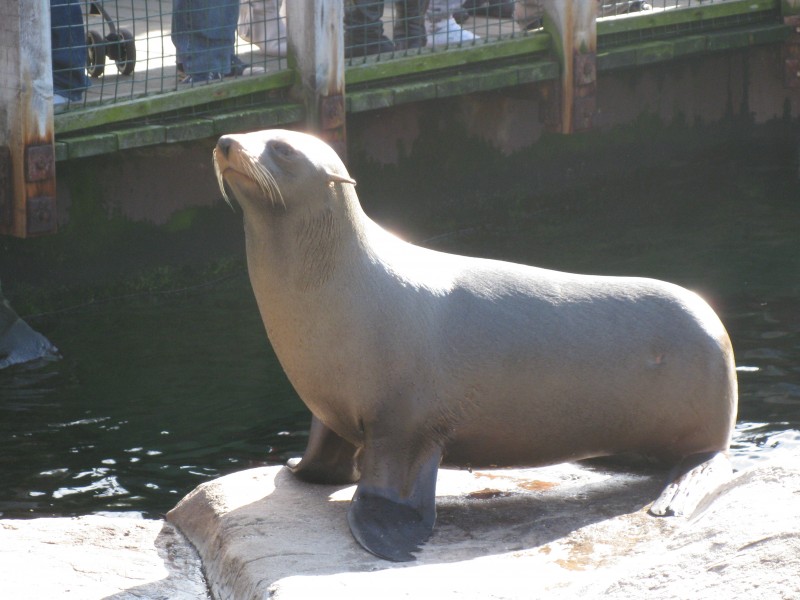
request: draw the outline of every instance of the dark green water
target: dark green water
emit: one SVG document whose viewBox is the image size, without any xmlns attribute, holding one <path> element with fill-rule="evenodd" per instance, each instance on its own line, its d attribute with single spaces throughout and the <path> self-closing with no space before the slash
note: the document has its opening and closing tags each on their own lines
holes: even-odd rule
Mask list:
<svg viewBox="0 0 800 600">
<path fill-rule="evenodd" d="M 0 516 L 11 517 L 77 514 L 110 510 L 132 510 L 160 516 L 201 481 L 247 467 L 282 461 L 304 449 L 308 413 L 287 382 L 267 343 L 243 267 L 232 267 L 221 277 L 206 277 L 210 284 L 173 293 L 122 294 L 29 320 L 58 346 L 64 358 L 57 362 L 16 367 L 0 372 Z M 800 184 L 796 154 L 782 152 L 740 151 L 729 157 L 707 157 L 698 161 L 678 161 L 539 197 L 497 217 L 479 220 L 429 238 L 430 228 L 419 227 L 418 242 L 452 252 L 501 258 L 579 272 L 659 277 L 695 289 L 712 303 L 728 327 L 736 351 L 740 385 L 740 417 L 733 448 L 736 467 L 800 448 Z M 211 236 L 202 243 L 212 255 L 216 241 Z M 221 218 L 233 222 L 237 217 L 221 212 Z M 77 304 L 71 296 L 62 308 Z"/>
</svg>

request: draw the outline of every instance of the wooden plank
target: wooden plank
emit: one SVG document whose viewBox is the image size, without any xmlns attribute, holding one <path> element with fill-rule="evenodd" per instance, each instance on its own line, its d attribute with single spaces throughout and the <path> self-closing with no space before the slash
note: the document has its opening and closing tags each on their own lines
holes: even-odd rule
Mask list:
<svg viewBox="0 0 800 600">
<path fill-rule="evenodd" d="M 287 88 L 294 82 L 294 74 L 290 71 L 279 72 L 227 80 L 219 84 L 208 84 L 171 93 L 149 96 L 81 110 L 69 111 L 55 116 L 56 131 L 61 134 L 90 129 L 104 125 L 155 116 L 161 113 L 190 109 L 197 106 L 249 94 Z"/>
<path fill-rule="evenodd" d="M 538 61 L 537 63 L 521 65 L 510 65 L 483 71 L 467 71 L 456 74 L 448 74 L 425 80 L 391 85 L 387 87 L 356 89 L 349 92 L 346 99 L 348 112 L 360 112 L 385 108 L 412 102 L 416 102 L 505 88 L 523 84 L 556 79 L 560 77 L 559 65 L 553 61 Z"/>
<path fill-rule="evenodd" d="M 71 138 L 65 141 L 67 147 L 69 159 L 83 158 L 105 154 L 113 153 L 119 150 L 119 139 L 116 133 L 110 133 L 96 134 Z"/>
<path fill-rule="evenodd" d="M 421 49 L 419 54 L 401 57 L 395 57 L 388 60 L 383 57 L 372 57 L 363 63 L 348 67 L 345 74 L 346 85 L 351 86 L 383 79 L 416 75 L 433 71 L 480 64 L 490 61 L 543 53 L 551 48 L 551 37 L 541 32 L 535 33 L 501 41 L 492 41 L 473 46 L 468 46 L 440 51 Z"/>
<path fill-rule="evenodd" d="M 655 10 L 599 20 L 597 24 L 599 42 L 602 46 L 602 36 L 619 33 L 628 33 L 650 29 L 665 27 L 674 27 L 693 23 L 710 22 L 717 19 L 778 10 L 780 6 L 780 0 L 743 0 L 716 3 L 685 8 L 684 7 L 666 10 Z"/>
<path fill-rule="evenodd" d="M 217 134 L 216 129 L 212 120 L 208 118 L 197 118 L 166 126 L 166 143 L 175 143 L 208 138 Z"/>
<path fill-rule="evenodd" d="M 607 71 L 622 68 L 640 66 L 711 52 L 717 52 L 763 44 L 782 43 L 787 39 L 791 31 L 789 26 L 778 23 L 744 29 L 689 36 L 672 40 L 645 43 L 609 49 L 598 53 L 597 63 L 599 71 Z"/>
<path fill-rule="evenodd" d="M 135 127 L 116 132 L 118 139 L 118 146 L 119 150 L 162 144 L 166 142 L 166 130 L 164 126 L 160 125 L 152 125 L 148 126 Z"/>
<path fill-rule="evenodd" d="M 214 125 L 214 135 L 220 135 L 235 132 L 249 131 L 274 127 L 278 125 L 283 126 L 304 121 L 306 117 L 306 112 L 303 106 L 298 104 L 273 107 L 260 107 L 233 112 L 211 117 L 210 119 Z"/>
</svg>

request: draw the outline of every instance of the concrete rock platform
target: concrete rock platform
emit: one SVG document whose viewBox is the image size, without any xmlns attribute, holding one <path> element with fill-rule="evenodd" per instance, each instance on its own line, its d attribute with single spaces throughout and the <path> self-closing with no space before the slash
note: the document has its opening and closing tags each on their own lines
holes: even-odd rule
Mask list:
<svg viewBox="0 0 800 600">
<path fill-rule="evenodd" d="M 413 563 L 395 564 L 378 559 L 360 548 L 350 535 L 345 516 L 354 487 L 310 485 L 297 481 L 285 467 L 266 467 L 239 472 L 198 486 L 169 515 L 169 522 L 121 517 L 92 516 L 69 519 L 0 520 L 0 597 L 27 600 L 62 598 L 127 600 L 288 599 L 444 598 L 493 599 L 568 598 L 595 599 L 787 599 L 800 597 L 800 460 L 789 457 L 741 472 L 705 500 L 691 518 L 654 518 L 645 511 L 660 490 L 662 475 L 610 471 L 596 466 L 566 464 L 547 468 L 466 472 L 441 469 L 438 484 L 438 521 L 432 537 Z"/>
<path fill-rule="evenodd" d="M 136 599 L 203 600 L 210 598 L 197 554 L 183 536 L 170 524 L 163 521 L 123 517 L 88 516 L 76 518 L 44 518 L 28 520 L 0 520 L 0 597 L 17 600 L 95 599 L 132 600 Z"/>
<path fill-rule="evenodd" d="M 547 468 L 468 472 L 440 469 L 437 497 L 438 519 L 434 534 L 413 563 L 394 564 L 377 558 L 360 549 L 349 533 L 345 515 L 353 489 L 299 483 L 286 468 L 274 467 L 247 470 L 199 486 L 168 515 L 199 550 L 213 597 L 223 599 L 388 598 L 614 598 L 800 598 L 800 469 L 794 464 L 769 464 L 741 473 L 717 491 L 691 518 L 654 518 L 645 511 L 661 490 L 662 476 L 619 473 L 574 464 Z"/>
</svg>

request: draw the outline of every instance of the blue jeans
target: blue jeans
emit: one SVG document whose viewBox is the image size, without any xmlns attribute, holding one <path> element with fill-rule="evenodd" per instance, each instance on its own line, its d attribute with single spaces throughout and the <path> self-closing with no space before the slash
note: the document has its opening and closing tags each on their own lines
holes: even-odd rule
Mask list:
<svg viewBox="0 0 800 600">
<path fill-rule="evenodd" d="M 177 50 L 177 61 L 182 67 L 184 72 L 191 75 L 206 75 L 212 73 L 229 74 L 235 53 L 235 43 L 239 9 L 239 0 L 173 0 L 172 29 L 171 38 Z"/>
<path fill-rule="evenodd" d="M 74 101 L 82 100 L 84 90 L 89 87 L 89 80 L 86 74 L 87 58 L 86 36 L 81 8 L 83 0 L 50 0 L 53 85 L 54 93 L 68 98 Z"/>
</svg>

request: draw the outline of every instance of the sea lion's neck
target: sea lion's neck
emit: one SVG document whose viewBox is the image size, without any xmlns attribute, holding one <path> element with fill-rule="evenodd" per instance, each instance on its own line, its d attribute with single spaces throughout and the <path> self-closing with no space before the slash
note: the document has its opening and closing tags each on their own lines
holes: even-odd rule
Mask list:
<svg viewBox="0 0 800 600">
<path fill-rule="evenodd" d="M 302 213 L 302 209 L 291 215 L 275 215 L 266 220 L 250 221 L 246 218 L 245 226 L 248 270 L 263 319 L 270 332 L 286 326 L 291 327 L 290 322 L 305 311 L 298 311 L 298 307 L 307 307 L 332 301 L 327 290 L 332 283 L 355 280 L 349 273 L 363 270 L 365 257 L 370 256 L 366 249 L 368 232 L 375 226 L 356 201 L 345 197 L 341 204 Z M 333 294 L 332 298 L 341 298 L 340 294 Z"/>
</svg>

